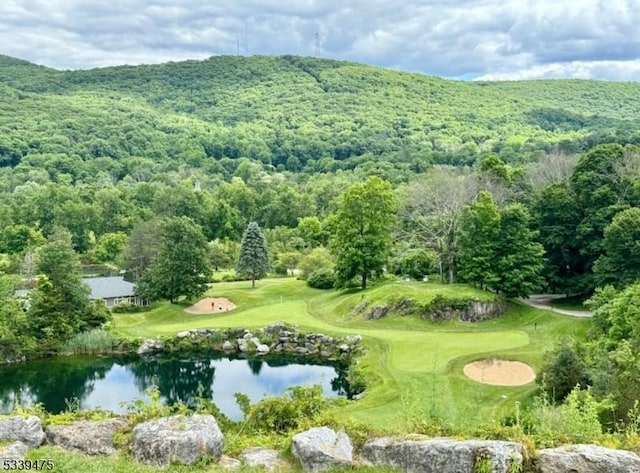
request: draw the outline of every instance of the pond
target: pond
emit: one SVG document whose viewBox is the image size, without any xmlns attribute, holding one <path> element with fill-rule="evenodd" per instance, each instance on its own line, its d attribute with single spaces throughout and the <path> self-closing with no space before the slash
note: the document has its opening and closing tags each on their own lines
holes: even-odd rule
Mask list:
<svg viewBox="0 0 640 473">
<path fill-rule="evenodd" d="M 234 393 L 243 392 L 254 402 L 265 396 L 280 395 L 289 387 L 300 385 L 321 385 L 325 397 L 348 396 L 347 367 L 336 363 L 321 363 L 290 356 L 272 356 L 246 359 L 229 357 L 225 355 L 190 355 L 186 356 L 168 355 L 150 357 L 126 356 L 94 357 L 86 356 L 62 357 L 30 361 L 26 363 L 0 366 L 0 413 L 8 413 L 18 404 L 26 407 L 40 402 L 48 412 L 59 413 L 72 407 L 86 409 L 99 407 L 116 412 L 125 412 L 122 402 L 129 403 L 137 399 L 148 399 L 143 392 L 153 386 L 157 386 L 163 402 L 167 404 L 182 402 L 192 406 L 197 396 L 212 399 L 225 415 L 234 420 L 241 420 L 242 414 L 235 401 Z"/>
</svg>

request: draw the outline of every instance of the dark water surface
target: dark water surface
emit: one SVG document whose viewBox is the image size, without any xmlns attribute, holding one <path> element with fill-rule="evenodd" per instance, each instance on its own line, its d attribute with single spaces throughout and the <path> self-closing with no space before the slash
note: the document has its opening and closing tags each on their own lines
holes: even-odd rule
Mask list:
<svg viewBox="0 0 640 473">
<path fill-rule="evenodd" d="M 56 413 L 64 411 L 71 405 L 85 409 L 99 407 L 117 412 L 123 412 L 122 401 L 129 403 L 136 399 L 148 399 L 143 392 L 153 386 L 158 386 L 163 402 L 169 405 L 180 401 L 191 405 L 198 394 L 213 400 L 226 415 L 235 420 L 241 419 L 242 415 L 233 395 L 237 392 L 246 393 L 253 403 L 266 395 L 281 395 L 289 386 L 321 384 L 325 397 L 348 396 L 347 367 L 336 364 L 321 364 L 294 357 L 280 356 L 246 359 L 235 359 L 224 356 L 191 355 L 167 355 L 145 358 L 137 356 L 114 356 L 110 357 L 78 356 L 36 360 L 20 364 L 0 366 L 0 413 L 10 412 L 18 403 L 24 407 L 40 402 L 48 412 Z"/>
</svg>

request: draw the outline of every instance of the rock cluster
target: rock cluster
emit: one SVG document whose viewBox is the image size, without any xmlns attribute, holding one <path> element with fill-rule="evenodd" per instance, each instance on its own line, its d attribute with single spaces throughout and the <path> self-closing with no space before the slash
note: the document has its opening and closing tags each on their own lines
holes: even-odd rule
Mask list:
<svg viewBox="0 0 640 473">
<path fill-rule="evenodd" d="M 338 359 L 351 356 L 361 350 L 360 344 L 362 337 L 358 335 L 354 335 L 343 338 L 337 338 L 318 333 L 311 333 L 305 334 L 298 331 L 297 326 L 278 322 L 260 329 L 251 330 L 242 328 L 236 328 L 223 330 L 209 329 L 194 329 L 179 332 L 175 338 L 181 342 L 196 343 L 207 341 L 208 346 L 230 352 L 251 353 L 261 355 L 265 355 L 269 353 L 282 353 L 315 356 L 333 359 Z M 149 339 L 144 341 L 138 350 L 138 354 L 147 354 L 170 350 L 172 343 Z"/>
</svg>

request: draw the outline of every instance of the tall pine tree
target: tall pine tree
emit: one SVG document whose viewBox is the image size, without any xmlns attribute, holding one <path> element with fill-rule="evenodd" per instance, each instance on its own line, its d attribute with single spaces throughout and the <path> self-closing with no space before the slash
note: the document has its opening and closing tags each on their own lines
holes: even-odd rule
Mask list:
<svg viewBox="0 0 640 473">
<path fill-rule="evenodd" d="M 249 276 L 252 281 L 252 287 L 255 287 L 255 280 L 265 276 L 270 266 L 266 240 L 258 224 L 252 221 L 247 227 L 244 233 L 241 245 L 239 258 L 236 266 L 236 270 L 240 275 Z"/>
</svg>

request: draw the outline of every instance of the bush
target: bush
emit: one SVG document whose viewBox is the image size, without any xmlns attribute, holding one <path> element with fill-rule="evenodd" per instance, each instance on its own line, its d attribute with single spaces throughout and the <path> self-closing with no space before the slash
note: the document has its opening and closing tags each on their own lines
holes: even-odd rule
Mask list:
<svg viewBox="0 0 640 473">
<path fill-rule="evenodd" d="M 112 307 L 111 310 L 114 313 L 132 313 L 140 311 L 142 308 L 138 305 L 127 302 L 122 302 Z"/>
<path fill-rule="evenodd" d="M 323 268 L 315 271 L 308 276 L 307 282 L 310 287 L 320 289 L 330 289 L 334 287 L 336 279 L 333 270 L 327 268 Z"/>
<path fill-rule="evenodd" d="M 538 375 L 538 383 L 546 385 L 545 387 L 555 401 L 562 401 L 576 386 L 587 387 L 590 383 L 586 365 L 577 348 L 564 341 L 558 346 L 545 356 L 546 360 L 541 370 Z"/>
<path fill-rule="evenodd" d="M 392 258 L 389 264 L 389 271 L 394 274 L 399 275 L 407 275 L 415 279 L 421 280 L 424 276 L 438 271 L 438 259 L 436 253 L 422 249 L 411 249 Z"/>
</svg>

